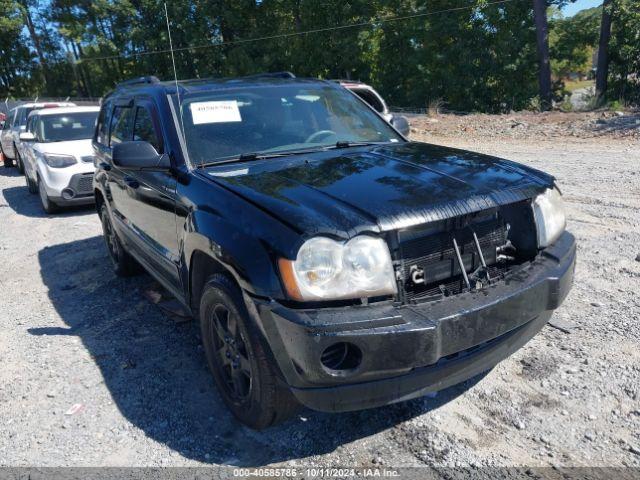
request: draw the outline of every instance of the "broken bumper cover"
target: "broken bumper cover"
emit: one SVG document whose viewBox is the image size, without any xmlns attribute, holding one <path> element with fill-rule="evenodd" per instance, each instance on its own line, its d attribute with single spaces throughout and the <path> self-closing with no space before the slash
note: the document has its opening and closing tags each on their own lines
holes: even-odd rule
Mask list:
<svg viewBox="0 0 640 480">
<path fill-rule="evenodd" d="M 555 244 L 545 250 L 530 264 L 501 281 L 481 291 L 466 293 L 434 302 L 397 307 L 390 304 L 311 310 L 290 309 L 274 302 L 256 302 L 262 327 L 285 382 L 299 401 L 312 409 L 323 411 L 348 411 L 374 407 L 410 399 L 454 385 L 490 369 L 521 347 L 537 333 L 564 299 L 571 288 L 575 266 L 576 250 L 574 236 L 565 232 Z M 320 357 L 324 349 L 337 342 L 350 342 L 362 352 L 362 361 L 358 368 L 341 374 L 327 371 L 321 364 Z"/>
</svg>

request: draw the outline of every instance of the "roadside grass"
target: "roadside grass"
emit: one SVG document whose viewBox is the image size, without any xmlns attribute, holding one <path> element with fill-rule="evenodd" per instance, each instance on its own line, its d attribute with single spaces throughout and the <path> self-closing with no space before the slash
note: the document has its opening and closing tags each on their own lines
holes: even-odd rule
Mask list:
<svg viewBox="0 0 640 480">
<path fill-rule="evenodd" d="M 595 80 L 566 80 L 564 83 L 564 89 L 572 94 L 576 90 L 584 88 L 593 87 L 595 86 Z"/>
</svg>

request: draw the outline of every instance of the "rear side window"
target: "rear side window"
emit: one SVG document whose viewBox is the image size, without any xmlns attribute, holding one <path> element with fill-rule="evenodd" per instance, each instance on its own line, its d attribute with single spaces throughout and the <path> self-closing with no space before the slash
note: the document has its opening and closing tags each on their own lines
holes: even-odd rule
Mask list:
<svg viewBox="0 0 640 480">
<path fill-rule="evenodd" d="M 132 124 L 133 116 L 131 107 L 122 107 L 118 106 L 115 107 L 111 121 L 110 132 L 110 140 L 109 145 L 112 146 L 116 144 L 132 140 Z"/>
<path fill-rule="evenodd" d="M 162 147 L 159 141 L 159 138 L 153 124 L 150 112 L 144 107 L 137 107 L 133 133 L 133 140 L 141 141 L 145 141 L 153 145 L 158 153 L 162 153 Z"/>
</svg>

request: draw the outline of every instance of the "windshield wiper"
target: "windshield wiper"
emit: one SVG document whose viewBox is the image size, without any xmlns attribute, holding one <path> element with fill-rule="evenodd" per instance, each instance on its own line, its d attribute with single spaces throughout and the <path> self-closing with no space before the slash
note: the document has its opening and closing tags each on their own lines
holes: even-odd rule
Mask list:
<svg viewBox="0 0 640 480">
<path fill-rule="evenodd" d="M 211 162 L 203 163 L 197 166 L 202 167 L 206 167 L 231 163 L 260 160 L 272 158 L 277 158 L 303 154 L 308 153 L 320 152 L 335 149 L 386 144 L 391 142 L 357 141 L 339 141 L 333 145 L 322 145 L 301 149 L 280 151 L 278 152 L 248 152 Z"/>
<path fill-rule="evenodd" d="M 260 160 L 274 158 L 284 157 L 325 150 L 326 147 L 315 147 L 310 149 L 293 150 L 287 151 L 267 153 L 251 152 L 244 153 L 227 158 L 225 158 L 212 162 L 203 163 L 198 166 L 205 167 L 225 164 L 239 162 Z"/>
<path fill-rule="evenodd" d="M 290 154 L 274 153 L 268 153 L 248 152 L 240 155 L 237 158 L 238 161 L 249 161 L 280 157 L 285 156 Z"/>
<path fill-rule="evenodd" d="M 375 141 L 346 141 L 339 141 L 333 146 L 329 146 L 325 148 L 330 149 L 335 149 L 355 147 L 366 146 L 378 145 L 390 143 L 391 142 Z"/>
</svg>

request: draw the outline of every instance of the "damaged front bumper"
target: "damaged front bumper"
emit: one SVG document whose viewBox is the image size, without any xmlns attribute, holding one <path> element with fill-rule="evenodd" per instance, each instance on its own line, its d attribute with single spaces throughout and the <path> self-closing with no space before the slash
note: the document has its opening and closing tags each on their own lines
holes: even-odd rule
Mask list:
<svg viewBox="0 0 640 480">
<path fill-rule="evenodd" d="M 263 331 L 285 382 L 299 401 L 310 408 L 323 411 L 349 411 L 379 406 L 416 397 L 454 385 L 490 369 L 522 346 L 539 331 L 569 292 L 573 278 L 576 256 L 575 238 L 566 231 L 555 244 L 541 252 L 533 262 L 502 281 L 480 290 L 421 304 L 397 306 L 390 303 L 310 310 L 290 309 L 276 302 L 254 301 Z M 356 346 L 361 353 L 361 361 L 357 367 L 343 372 L 330 371 L 321 364 L 322 351 L 338 342 L 344 342 Z"/>
</svg>

